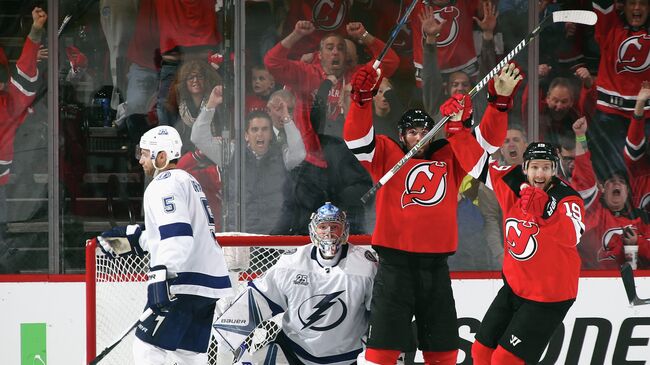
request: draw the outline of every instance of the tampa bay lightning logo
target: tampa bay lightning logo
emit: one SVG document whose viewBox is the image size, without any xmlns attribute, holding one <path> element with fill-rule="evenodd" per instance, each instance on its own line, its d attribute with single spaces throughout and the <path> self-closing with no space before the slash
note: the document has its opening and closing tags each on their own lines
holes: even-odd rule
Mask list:
<svg viewBox="0 0 650 365">
<path fill-rule="evenodd" d="M 336 327 L 344 321 L 347 315 L 348 310 L 346 304 L 339 296 L 346 291 L 345 290 L 329 294 L 322 294 L 313 296 L 304 301 L 300 306 L 298 310 L 298 315 L 299 319 L 303 325 L 302 329 L 308 328 L 315 331 L 327 331 Z"/>
</svg>

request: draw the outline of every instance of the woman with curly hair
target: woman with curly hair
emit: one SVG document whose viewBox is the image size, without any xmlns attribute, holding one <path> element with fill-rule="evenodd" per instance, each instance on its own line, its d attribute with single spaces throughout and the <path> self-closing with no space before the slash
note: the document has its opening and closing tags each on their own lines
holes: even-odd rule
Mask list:
<svg viewBox="0 0 650 365">
<path fill-rule="evenodd" d="M 166 111 L 173 117 L 170 119 L 174 128 L 178 130 L 183 143 L 183 153 L 190 151 L 194 151 L 195 147 L 192 143 L 190 138 L 192 126 L 201 113 L 205 111 L 205 106 L 214 87 L 223 84 L 220 75 L 205 60 L 189 60 L 182 64 L 170 89 L 170 93 L 165 106 Z"/>
</svg>

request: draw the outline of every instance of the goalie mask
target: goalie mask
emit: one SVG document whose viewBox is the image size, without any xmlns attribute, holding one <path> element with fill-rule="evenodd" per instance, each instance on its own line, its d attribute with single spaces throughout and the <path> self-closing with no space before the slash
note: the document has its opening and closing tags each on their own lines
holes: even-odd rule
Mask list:
<svg viewBox="0 0 650 365">
<path fill-rule="evenodd" d="M 338 208 L 328 202 L 312 214 L 309 226 L 310 237 L 312 242 L 319 250 L 324 258 L 329 259 L 334 257 L 340 249 L 342 245 L 347 244 L 349 233 L 349 224 L 346 218 L 346 214 Z"/>
</svg>

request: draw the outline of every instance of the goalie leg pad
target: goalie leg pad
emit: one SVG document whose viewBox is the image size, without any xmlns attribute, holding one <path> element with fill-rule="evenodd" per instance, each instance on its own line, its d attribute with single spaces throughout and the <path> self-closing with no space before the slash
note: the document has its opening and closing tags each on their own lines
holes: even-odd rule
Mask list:
<svg viewBox="0 0 650 365">
<path fill-rule="evenodd" d="M 273 317 L 273 313 L 266 300 L 257 290 L 251 287 L 247 287 L 232 303 L 214 323 L 213 325 L 219 345 L 224 345 L 229 347 L 231 351 L 237 351 L 248 335 L 263 321 Z"/>
</svg>

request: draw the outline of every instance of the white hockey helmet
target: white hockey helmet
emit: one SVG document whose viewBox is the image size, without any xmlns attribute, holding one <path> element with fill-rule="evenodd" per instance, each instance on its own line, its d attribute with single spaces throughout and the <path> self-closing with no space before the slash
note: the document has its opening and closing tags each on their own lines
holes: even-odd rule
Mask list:
<svg viewBox="0 0 650 365">
<path fill-rule="evenodd" d="M 347 220 L 345 212 L 344 212 L 329 202 L 324 203 L 316 212 L 312 214 L 309 226 L 310 237 L 312 242 L 320 251 L 324 258 L 330 258 L 334 257 L 342 245 L 347 244 L 349 233 L 349 224 Z M 325 231 L 319 230 L 319 223 L 334 223 L 340 225 L 340 232 L 334 232 L 330 229 Z"/>
<path fill-rule="evenodd" d="M 158 153 L 164 150 L 167 154 L 167 161 L 178 159 L 181 155 L 182 142 L 179 134 L 177 130 L 170 126 L 158 126 L 148 131 L 142 135 L 139 145 L 140 149 L 148 149 L 151 153 L 151 159 L 155 160 Z"/>
</svg>

